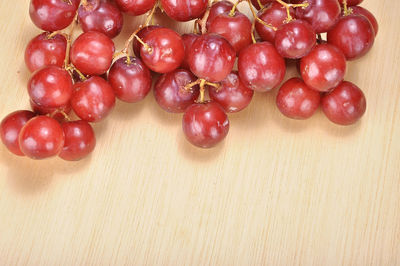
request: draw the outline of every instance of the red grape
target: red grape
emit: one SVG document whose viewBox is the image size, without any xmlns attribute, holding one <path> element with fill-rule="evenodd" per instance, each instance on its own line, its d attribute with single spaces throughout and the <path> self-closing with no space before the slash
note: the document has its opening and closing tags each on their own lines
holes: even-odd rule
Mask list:
<svg viewBox="0 0 400 266">
<path fill-rule="evenodd" d="M 21 130 L 26 123 L 35 116 L 35 113 L 25 110 L 20 110 L 9 114 L 2 121 L 0 127 L 0 136 L 3 143 L 8 149 L 12 153 L 19 156 L 24 156 L 20 148 L 19 141 L 19 135 Z"/>
<path fill-rule="evenodd" d="M 343 79 L 345 75 L 346 71 L 346 60 L 342 52 L 337 48 L 329 44 L 320 44 L 308 55 L 301 59 L 300 66 L 300 70 L 302 77 L 307 85 L 312 88 L 316 90 L 324 92 L 329 90 L 337 86 Z"/>
<path fill-rule="evenodd" d="M 97 31 L 105 34 L 110 38 L 114 38 L 121 32 L 123 24 L 123 18 L 122 14 L 119 10 L 115 5 L 108 1 L 102 0 L 88 0 L 88 5 L 81 5 L 78 10 L 78 16 L 79 22 L 84 32 L 93 31 Z"/>
<path fill-rule="evenodd" d="M 161 26 L 155 25 L 150 25 L 142 28 L 136 35 L 142 40 L 152 31 L 155 29 L 162 28 Z M 132 45 L 134 53 L 136 56 L 140 56 L 140 52 L 142 45 L 139 41 L 135 38 L 132 43 Z"/>
<path fill-rule="evenodd" d="M 193 44 L 188 54 L 188 61 L 191 71 L 198 77 L 213 82 L 218 82 L 223 80 L 232 71 L 235 61 L 236 56 L 234 48 L 229 43 L 226 39 L 216 34 L 204 34 L 197 39 Z"/>
<path fill-rule="evenodd" d="M 83 82 L 79 82 L 74 85 L 75 90 L 71 99 L 71 104 L 72 108 L 78 117 L 79 117 L 83 120 L 90 122 L 98 122 L 105 118 L 111 111 L 114 107 L 115 103 L 115 96 L 112 88 L 106 80 L 96 76 L 94 76 Z"/>
<path fill-rule="evenodd" d="M 340 15 L 341 10 L 339 5 L 338 0 L 300 0 L 302 1 L 297 0 L 296 2 L 309 3 L 309 6 L 305 8 L 296 8 L 296 18 L 305 20 L 311 24 L 314 29 L 316 33 L 322 33 L 327 31 L 331 29 L 336 23 Z"/>
<path fill-rule="evenodd" d="M 53 66 L 49 66 L 41 69 L 35 72 L 32 76 L 28 83 L 28 92 L 32 100 L 37 104 L 46 108 L 56 108 L 67 105 L 71 97 L 73 90 L 73 85 L 71 77 L 67 71 L 59 67 Z"/>
<path fill-rule="evenodd" d="M 65 138 L 61 125 L 54 119 L 47 116 L 38 116 L 29 120 L 24 126 L 21 131 L 19 135 L 19 144 L 22 152 L 27 156 L 33 159 L 43 159 L 51 157 L 58 155 L 61 151 L 63 147 Z"/>
<path fill-rule="evenodd" d="M 277 2 L 273 2 L 265 8 L 259 11 L 258 16 L 260 19 L 269 25 L 278 28 L 282 26 L 285 22 L 287 18 L 287 12 L 284 6 Z M 256 19 L 255 27 L 257 32 L 262 39 L 269 42 L 274 43 L 276 31 L 270 27 L 266 27 L 257 20 Z M 293 18 L 294 16 L 294 12 L 293 8 L 290 8 L 290 13 Z"/>
<path fill-rule="evenodd" d="M 134 16 L 138 16 L 143 14 L 152 9 L 156 3 L 156 0 L 115 0 L 116 3 L 120 9 L 122 11 L 130 15 Z"/>
<path fill-rule="evenodd" d="M 236 11 L 232 17 L 230 14 L 226 13 L 221 14 L 215 17 L 210 24 L 208 32 L 211 33 L 216 33 L 227 39 L 238 54 L 242 48 L 246 47 L 251 44 L 252 40 L 251 36 L 252 24 L 246 15 Z"/>
<path fill-rule="evenodd" d="M 223 1 L 214 2 L 211 7 L 209 11 L 209 13 L 206 24 L 206 28 L 209 29 L 210 25 L 214 19 L 216 17 L 221 14 L 225 13 L 229 13 L 233 7 L 233 5 L 230 1 L 222 0 Z"/>
<path fill-rule="evenodd" d="M 189 0 L 191 1 L 185 0 L 161 0 L 161 4 L 166 14 L 173 19 L 179 21 L 187 21 L 202 17 L 206 10 L 208 5 L 208 0 Z"/>
<path fill-rule="evenodd" d="M 277 31 L 275 37 L 275 46 L 277 50 L 283 57 L 293 59 L 298 59 L 303 57 L 309 53 L 316 43 L 316 35 L 313 29 L 310 24 L 303 20 L 298 19 L 282 25 Z"/>
<path fill-rule="evenodd" d="M 61 67 L 63 66 L 66 54 L 67 41 L 65 37 L 61 34 L 57 34 L 50 38 L 48 33 L 42 33 L 31 40 L 27 46 L 25 52 L 25 62 L 29 70 L 33 72 L 43 67 L 52 65 L 56 66 Z"/>
<path fill-rule="evenodd" d="M 137 102 L 145 98 L 151 89 L 152 83 L 151 75 L 149 70 L 139 58 L 131 57 L 130 59 L 130 63 L 128 63 L 127 59 L 128 58 L 124 57 L 117 60 L 112 66 L 109 72 L 108 76 L 108 80 L 110 84 L 114 91 L 116 97 L 123 101 L 131 103 Z"/>
<path fill-rule="evenodd" d="M 76 11 L 78 7 L 80 0 L 73 0 L 69 1 L 61 0 L 30 0 L 29 12 L 30 16 L 34 24 L 42 30 L 51 32 L 61 30 L 67 27 L 72 23 L 75 16 Z"/>
<path fill-rule="evenodd" d="M 359 58 L 366 54 L 372 47 L 374 42 L 375 36 L 374 30 L 371 24 L 367 18 L 363 16 L 359 15 L 349 15 L 341 18 L 337 24 L 328 32 L 327 37 L 328 43 L 334 45 L 340 49 L 348 60 L 354 60 Z"/>
<path fill-rule="evenodd" d="M 196 81 L 196 77 L 190 72 L 186 70 L 182 69 L 178 69 L 168 73 L 161 75 L 155 84 L 154 89 L 154 95 L 157 102 L 162 108 L 168 112 L 176 113 L 180 113 L 185 111 L 187 107 L 195 103 L 199 95 L 199 86 L 197 85 L 189 89 L 186 89 L 185 86 L 192 82 Z"/>
<path fill-rule="evenodd" d="M 280 88 L 277 96 L 276 101 L 277 106 L 281 113 L 290 118 L 295 119 L 306 119 L 311 117 L 315 112 L 318 108 L 320 103 L 320 93 L 310 88 L 299 78 L 292 78 L 285 82 Z"/>
<path fill-rule="evenodd" d="M 238 62 L 238 70 L 240 78 L 244 85 L 256 91 L 265 92 L 277 87 L 283 80 L 286 72 L 285 60 L 281 57 L 273 45 L 268 42 L 263 42 L 259 43 L 253 44 L 240 51 Z"/>
<path fill-rule="evenodd" d="M 322 97 L 322 107 L 323 111 L 328 118 L 328 119 L 337 124 L 342 125 L 350 125 L 356 123 L 364 114 L 366 110 L 366 100 L 364 95 L 362 91 L 355 85 L 349 82 L 345 81 L 340 84 L 333 90 L 327 94 Z"/>
<path fill-rule="evenodd" d="M 61 158 L 68 161 L 75 161 L 80 160 L 89 155 L 94 149 L 96 145 L 96 140 L 94 131 L 90 124 L 85 121 L 82 120 L 78 121 L 67 122 L 62 124 L 62 128 L 65 136 L 65 140 L 63 148 L 59 156 Z"/>
<path fill-rule="evenodd" d="M 71 53 L 70 55 L 71 61 L 75 67 L 79 69 L 83 73 L 89 75 L 101 75 L 107 72 L 107 71 L 111 65 L 115 49 L 113 41 L 108 37 L 104 34 L 99 32 L 94 31 L 90 31 L 82 34 L 76 39 L 71 48 Z"/>
<path fill-rule="evenodd" d="M 211 100 L 216 102 L 220 104 L 226 112 L 231 113 L 238 112 L 242 110 L 247 107 L 250 103 L 253 97 L 254 91 L 245 86 L 241 81 L 238 75 L 237 71 L 233 71 L 221 82 L 219 88 L 209 86 L 209 95 Z"/>
<path fill-rule="evenodd" d="M 371 12 L 364 8 L 359 6 L 353 6 L 351 8 L 352 10 L 352 14 L 357 15 L 361 15 L 366 17 L 369 21 L 373 27 L 375 35 L 376 36 L 378 32 L 379 28 L 378 23 L 375 17 Z"/>
<path fill-rule="evenodd" d="M 174 31 L 170 29 L 166 28 L 158 28 L 148 33 L 146 37 L 143 40 L 150 48 L 143 46 L 141 48 L 140 54 L 143 61 L 152 71 L 160 73 L 165 73 L 170 72 L 176 69 L 180 66 L 183 61 L 185 54 L 184 45 L 181 37 Z"/>
<path fill-rule="evenodd" d="M 184 133 L 188 141 L 194 145 L 203 148 L 209 148 L 213 147 L 222 141 L 227 135 L 229 131 L 229 120 L 222 107 L 218 103 L 212 102 L 205 103 L 200 103 L 189 106 L 184 113 L 182 124 Z"/>
</svg>

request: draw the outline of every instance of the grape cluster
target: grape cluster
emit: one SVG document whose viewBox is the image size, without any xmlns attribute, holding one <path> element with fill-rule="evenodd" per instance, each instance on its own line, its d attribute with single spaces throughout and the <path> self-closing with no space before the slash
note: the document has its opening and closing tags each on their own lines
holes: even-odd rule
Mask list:
<svg viewBox="0 0 400 266">
<path fill-rule="evenodd" d="M 29 11 L 33 23 L 44 32 L 31 40 L 26 48 L 25 57 L 26 66 L 33 73 L 27 85 L 32 111 L 23 110 L 14 112 L 3 119 L 0 129 L 1 138 L 6 147 L 14 154 L 39 159 L 58 156 L 66 160 L 80 160 L 94 150 L 96 143 L 95 134 L 90 123 L 96 123 L 104 119 L 114 108 L 117 99 L 131 104 L 143 100 L 151 90 L 155 79 L 153 91 L 157 102 L 166 112 L 183 113 L 182 127 L 187 140 L 196 146 L 204 148 L 213 147 L 225 138 L 229 130 L 229 121 L 227 113 L 239 112 L 248 106 L 255 92 L 266 92 L 278 87 L 283 81 L 286 71 L 285 59 L 297 60 L 301 78 L 292 78 L 281 84 L 276 100 L 277 107 L 285 116 L 295 119 L 308 119 L 321 106 L 328 119 L 340 125 L 349 125 L 358 121 L 366 110 L 366 101 L 363 93 L 356 85 L 344 80 L 347 61 L 360 58 L 370 50 L 378 31 L 378 24 L 372 13 L 358 5 L 362 0 L 242 0 L 235 3 L 228 1 L 182 0 L 31 0 Z M 121 32 L 123 25 L 123 12 L 136 17 L 149 12 L 145 23 L 132 33 L 121 51 L 116 51 L 112 39 Z M 158 25 L 152 25 L 152 16 L 158 9 L 176 21 L 194 21 L 194 32 L 181 35 L 171 29 Z M 247 2 L 252 14 L 252 20 L 236 8 L 240 2 Z M 83 32 L 75 41 L 71 38 L 74 29 L 79 24 Z M 69 117 L 72 110 L 79 119 L 74 121 Z M 62 32 L 69 26 L 69 33 Z"/>
</svg>

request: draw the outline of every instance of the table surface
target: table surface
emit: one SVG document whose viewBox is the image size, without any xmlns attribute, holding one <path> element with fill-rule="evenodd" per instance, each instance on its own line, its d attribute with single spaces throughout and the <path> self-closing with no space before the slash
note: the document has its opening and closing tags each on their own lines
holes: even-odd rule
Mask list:
<svg viewBox="0 0 400 266">
<path fill-rule="evenodd" d="M 367 94 L 368 110 L 361 122 L 351 127 L 340 127 L 329 122 L 320 111 L 308 121 L 294 121 L 284 118 L 273 103 L 276 92 L 256 95 L 249 108 L 241 113 L 230 115 L 231 129 L 225 142 L 213 150 L 199 150 L 185 141 L 181 128 L 181 115 L 168 114 L 158 107 L 152 94 L 139 104 L 119 103 L 107 120 L 94 126 L 97 134 L 98 145 L 93 155 L 81 162 L 65 162 L 59 159 L 33 161 L 11 155 L 4 147 L 0 147 L 0 265 L 282 265 L 400 265 L 400 42 L 398 13 L 400 2 L 365 0 L 363 4 L 375 14 L 380 24 L 380 30 L 374 47 L 368 55 L 350 64 L 346 79 L 357 84 Z M 0 59 L 0 78 L 1 118 L 12 111 L 29 107 L 26 85 L 30 75 L 24 64 L 23 53 L 28 41 L 40 32 L 31 22 L 28 13 L 28 0 L 0 1 Z M 127 18 L 123 33 L 116 40 L 117 47 L 121 48 L 124 40 L 145 18 Z M 176 24 L 158 14 L 155 20 L 185 33 L 191 30 L 191 24 Z M 292 66 L 286 78 L 296 75 Z M 246 11 L 246 4 L 240 4 L 239 9 Z"/>
</svg>

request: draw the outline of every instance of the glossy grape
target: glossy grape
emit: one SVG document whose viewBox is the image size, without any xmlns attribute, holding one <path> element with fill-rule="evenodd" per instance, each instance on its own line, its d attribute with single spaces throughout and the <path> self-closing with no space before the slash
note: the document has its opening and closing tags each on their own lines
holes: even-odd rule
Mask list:
<svg viewBox="0 0 400 266">
<path fill-rule="evenodd" d="M 63 147 L 65 138 L 61 125 L 54 119 L 47 116 L 36 116 L 28 121 L 24 126 L 21 131 L 19 135 L 19 144 L 22 152 L 27 156 L 33 159 L 43 159 L 51 157 L 58 155 L 61 151 Z"/>
<path fill-rule="evenodd" d="M 191 20 L 202 17 L 206 10 L 208 5 L 208 0 L 189 0 L 191 1 L 183 0 L 161 0 L 161 4 L 166 14 L 173 19 L 178 21 L 182 21 L 182 22 Z"/>
<path fill-rule="evenodd" d="M 92 127 L 88 122 L 81 120 L 78 121 L 66 122 L 62 124 L 62 128 L 64 133 L 65 139 L 64 145 L 60 154 L 59 153 L 59 157 L 65 160 L 70 161 L 77 161 L 82 159 L 89 155 L 94 149 L 96 145 L 96 141 L 95 134 Z"/>
<path fill-rule="evenodd" d="M 238 70 L 240 78 L 244 85 L 256 91 L 263 92 L 268 91 L 278 86 L 283 80 L 286 70 L 285 61 L 272 44 L 268 42 L 262 42 L 260 43 L 252 44 L 241 51 L 238 60 Z"/>
<path fill-rule="evenodd" d="M 135 16 L 143 15 L 145 13 L 151 10 L 156 3 L 156 0 L 114 0 L 120 9 L 122 11 L 130 15 Z"/>
<path fill-rule="evenodd" d="M 7 148 L 11 152 L 16 155 L 20 156 L 24 156 L 20 148 L 19 141 L 19 135 L 21 130 L 26 123 L 35 116 L 35 113 L 25 110 L 20 110 L 11 113 L 4 118 L 1 123 L 0 128 L 0 136 L 3 143 Z"/>
<path fill-rule="evenodd" d="M 327 94 L 322 97 L 322 109 L 328 119 L 337 124 L 342 125 L 350 125 L 356 123 L 364 114 L 366 110 L 366 100 L 364 94 L 357 86 L 350 82 L 345 81 L 340 84 L 333 90 Z"/>
<path fill-rule="evenodd" d="M 98 122 L 102 120 L 111 112 L 115 105 L 115 96 L 112 88 L 106 80 L 96 76 L 94 76 L 83 82 L 79 82 L 74 85 L 75 90 L 71 99 L 71 104 L 72 108 L 77 116 L 86 121 L 91 122 Z"/>
<path fill-rule="evenodd" d="M 213 19 L 209 27 L 208 33 L 215 33 L 220 35 L 226 39 L 230 43 L 237 53 L 244 48 L 251 44 L 252 41 L 251 36 L 252 24 L 246 15 L 236 11 L 232 17 L 229 13 L 224 13 L 217 16 Z"/>
<path fill-rule="evenodd" d="M 194 42 L 188 55 L 188 61 L 191 71 L 198 77 L 213 82 L 219 82 L 226 78 L 228 74 L 232 71 L 235 62 L 236 54 L 234 49 L 226 39 L 216 34 L 205 34 L 201 36 Z"/>
<path fill-rule="evenodd" d="M 183 130 L 187 140 L 195 146 L 203 148 L 210 148 L 215 146 L 223 140 L 227 135 L 229 131 L 229 120 L 222 107 L 218 104 L 214 102 L 208 102 L 206 103 L 193 104 L 186 109 L 182 122 Z"/>
<path fill-rule="evenodd" d="M 328 43 L 336 46 L 341 50 L 348 60 L 354 60 L 359 58 L 365 55 L 372 47 L 374 42 L 375 36 L 374 30 L 371 24 L 366 17 L 359 15 L 349 15 L 341 18 L 337 24 L 328 32 L 327 37 Z"/>
<path fill-rule="evenodd" d="M 88 0 L 88 5 L 81 5 L 78 10 L 78 16 L 79 22 L 84 32 L 93 31 L 97 31 L 105 34 L 110 38 L 114 38 L 121 32 L 123 24 L 123 18 L 122 14 L 116 6 L 107 0 Z"/>
<path fill-rule="evenodd" d="M 99 32 L 94 31 L 90 31 L 80 35 L 74 42 L 71 48 L 71 53 L 70 55 L 71 61 L 75 67 L 79 69 L 83 74 L 92 75 L 101 75 L 107 72 L 111 65 L 115 49 L 114 44 L 111 39 L 104 34 Z"/>
<path fill-rule="evenodd" d="M 194 104 L 197 99 L 199 95 L 199 87 L 200 86 L 196 85 L 188 89 L 185 88 L 186 85 L 193 82 L 197 79 L 192 73 L 187 70 L 181 69 L 177 69 L 172 72 L 161 75 L 155 84 L 154 89 L 154 95 L 156 100 L 160 107 L 161 107 L 168 112 L 177 113 L 181 113 L 185 111 L 190 105 Z"/>
<path fill-rule="evenodd" d="M 174 31 L 170 29 L 166 28 L 158 28 L 150 32 L 143 40 L 150 48 L 150 50 L 143 46 L 141 48 L 140 54 L 143 61 L 149 69 L 155 72 L 161 73 L 165 73 L 170 72 L 178 68 L 182 63 L 185 55 L 184 44 L 181 37 Z"/>
<path fill-rule="evenodd" d="M 71 77 L 67 71 L 59 67 L 53 66 L 49 66 L 41 69 L 34 73 L 30 79 L 28 83 L 28 92 L 31 99 L 37 104 L 46 108 L 58 108 L 67 105 L 71 97 L 73 90 L 73 85 Z"/>
<path fill-rule="evenodd" d="M 211 100 L 216 102 L 220 104 L 223 109 L 228 113 L 232 113 L 241 111 L 249 105 L 254 95 L 254 91 L 243 84 L 240 79 L 237 71 L 233 71 L 220 83 L 220 87 L 216 88 L 216 87 L 209 86 L 209 95 Z"/>
<path fill-rule="evenodd" d="M 320 93 L 310 88 L 299 78 L 292 78 L 285 82 L 281 87 L 277 95 L 276 102 L 277 106 L 281 113 L 290 118 L 295 119 L 306 119 L 311 117 L 315 113 L 319 106 L 320 102 Z"/>
<path fill-rule="evenodd" d="M 316 35 L 313 29 L 310 24 L 305 21 L 298 19 L 282 25 L 277 31 L 275 37 L 275 46 L 277 50 L 283 57 L 293 59 L 298 59 L 303 57 L 309 53 L 316 43 Z"/>
<path fill-rule="evenodd" d="M 301 59 L 300 64 L 300 70 L 302 77 L 307 85 L 314 89 L 322 92 L 326 92 L 335 87 L 342 81 L 345 75 L 346 71 L 346 59 L 341 51 L 337 48 L 329 44 L 320 44 L 308 55 Z"/>
<path fill-rule="evenodd" d="M 25 52 L 25 61 L 26 65 L 31 72 L 33 72 L 45 66 L 49 66 L 53 65 L 55 66 L 62 67 L 63 66 L 66 55 L 67 40 L 63 35 L 57 34 L 50 38 L 48 33 L 42 33 L 31 40 L 27 46 Z"/>
<path fill-rule="evenodd" d="M 29 13 L 32 20 L 35 25 L 42 30 L 51 32 L 61 30 L 67 27 L 72 23 L 75 16 L 76 11 L 78 7 L 80 0 L 73 0 L 69 1 L 61 0 L 30 0 Z"/>
<path fill-rule="evenodd" d="M 126 57 L 124 57 L 117 60 L 112 66 L 109 72 L 108 76 L 108 80 L 114 92 L 116 97 L 123 101 L 131 103 L 137 102 L 145 98 L 151 89 L 152 83 L 151 75 L 149 70 L 142 61 L 138 58 L 130 57 L 131 61 L 132 62 L 128 63 Z"/>
</svg>

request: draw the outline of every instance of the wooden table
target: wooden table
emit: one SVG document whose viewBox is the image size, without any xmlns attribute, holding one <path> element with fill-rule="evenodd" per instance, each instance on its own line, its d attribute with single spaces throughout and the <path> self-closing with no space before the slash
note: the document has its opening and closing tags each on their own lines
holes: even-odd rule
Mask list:
<svg viewBox="0 0 400 266">
<path fill-rule="evenodd" d="M 274 104 L 275 93 L 257 94 L 248 110 L 230 116 L 231 130 L 226 141 L 215 149 L 199 150 L 186 142 L 181 129 L 181 115 L 167 114 L 159 108 L 151 94 L 140 104 L 125 104 L 118 102 L 117 107 L 107 120 L 95 126 L 99 144 L 91 158 L 71 163 L 57 159 L 34 161 L 13 156 L 4 147 L 0 147 L 0 265 L 400 265 L 400 36 L 399 1 L 383 1 L 365 0 L 363 6 L 373 11 L 380 23 L 380 31 L 373 50 L 364 58 L 350 63 L 346 79 L 355 83 L 366 93 L 368 110 L 361 122 L 351 127 L 336 126 L 329 122 L 320 111 L 309 121 L 294 121 L 284 118 Z M 40 32 L 31 22 L 28 13 L 28 0 L 0 1 L 0 59 L 0 78 L 1 118 L 16 109 L 28 108 L 27 82 L 30 75 L 24 64 L 23 53 L 28 41 Z M 123 33 L 116 41 L 118 49 L 130 33 L 143 19 L 127 18 Z M 157 22 L 188 32 L 192 25 L 179 26 L 157 16 Z M 292 66 L 287 77 L 296 75 Z M 239 8 L 246 11 L 246 4 L 240 4 Z"/>
</svg>

